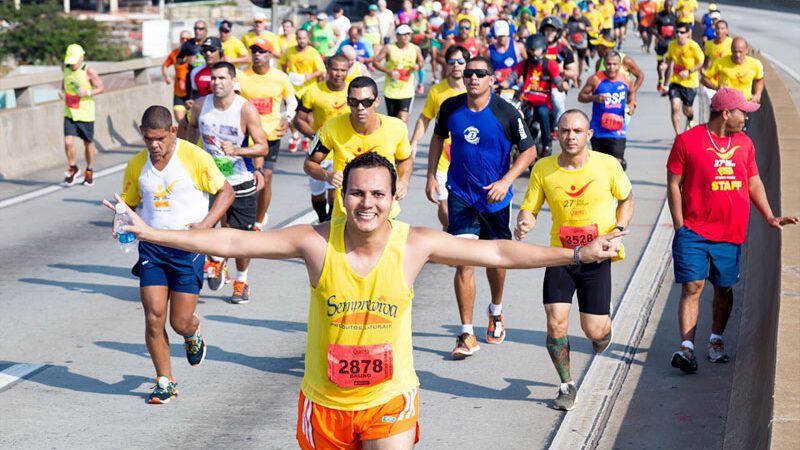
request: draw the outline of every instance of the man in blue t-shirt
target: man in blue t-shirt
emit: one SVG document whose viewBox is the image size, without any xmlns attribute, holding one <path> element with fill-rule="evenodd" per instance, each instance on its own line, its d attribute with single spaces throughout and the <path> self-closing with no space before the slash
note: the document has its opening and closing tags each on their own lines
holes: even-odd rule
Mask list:
<svg viewBox="0 0 800 450">
<path fill-rule="evenodd" d="M 373 55 L 373 47 L 371 42 L 361 36 L 360 28 L 353 26 L 348 31 L 348 38 L 342 41 L 337 50 L 337 53 L 341 53 L 344 46 L 349 45 L 353 47 L 356 52 L 356 61 L 366 64 L 370 62 Z"/>
<path fill-rule="evenodd" d="M 490 61 L 484 57 L 476 57 L 469 60 L 464 71 L 464 76 L 467 92 L 446 100 L 440 108 L 429 150 L 427 194 L 429 200 L 438 205 L 439 188 L 435 175 L 445 138 L 451 137 L 450 164 L 447 183 L 449 218 L 447 233 L 466 238 L 494 240 L 512 238 L 509 226 L 513 183 L 532 163 L 536 155 L 531 134 L 518 111 L 509 103 L 491 93 L 495 78 Z M 453 354 L 453 358 L 460 359 L 471 355 L 479 349 L 473 328 L 473 308 L 475 295 L 474 266 L 458 266 L 455 278 L 455 289 L 462 325 Z M 506 338 L 502 313 L 502 295 L 506 269 L 487 268 L 492 299 L 487 312 L 489 320 L 486 336 L 487 343 L 499 344 Z M 512 163 L 512 149 L 516 145 L 521 155 Z"/>
</svg>

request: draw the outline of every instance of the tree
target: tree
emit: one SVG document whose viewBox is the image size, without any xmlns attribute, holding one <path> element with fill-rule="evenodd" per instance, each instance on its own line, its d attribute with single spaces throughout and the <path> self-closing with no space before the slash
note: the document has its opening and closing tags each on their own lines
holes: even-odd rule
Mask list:
<svg viewBox="0 0 800 450">
<path fill-rule="evenodd" d="M 87 59 L 103 61 L 118 61 L 126 58 L 126 48 L 110 44 L 110 31 L 108 27 L 93 20 L 80 20 L 69 16 L 61 12 L 61 5 L 50 0 L 41 3 L 22 5 L 19 10 L 15 9 L 12 2 L 3 2 L 0 6 L 0 17 L 4 18 L 10 25 L 6 30 L 0 30 L 0 61 L 11 55 L 19 64 L 62 64 L 65 48 L 72 43 L 79 43 L 86 51 Z"/>
</svg>

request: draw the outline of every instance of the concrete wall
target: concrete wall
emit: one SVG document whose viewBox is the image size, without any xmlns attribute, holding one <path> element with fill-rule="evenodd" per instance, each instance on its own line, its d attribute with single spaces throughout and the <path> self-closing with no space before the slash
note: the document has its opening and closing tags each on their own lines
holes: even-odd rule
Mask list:
<svg viewBox="0 0 800 450">
<path fill-rule="evenodd" d="M 63 146 L 63 120 L 64 104 L 60 101 L 41 104 L 34 106 L 0 111 L 0 178 L 23 178 L 28 173 L 43 169 L 66 164 Z M 141 143 L 138 126 L 141 115 L 149 105 L 160 104 L 171 108 L 172 98 L 172 87 L 162 83 L 145 84 L 107 92 L 96 97 L 95 143 L 99 152 L 107 151 L 116 147 Z M 82 155 L 82 143 L 77 143 L 76 151 L 78 155 Z"/>
</svg>

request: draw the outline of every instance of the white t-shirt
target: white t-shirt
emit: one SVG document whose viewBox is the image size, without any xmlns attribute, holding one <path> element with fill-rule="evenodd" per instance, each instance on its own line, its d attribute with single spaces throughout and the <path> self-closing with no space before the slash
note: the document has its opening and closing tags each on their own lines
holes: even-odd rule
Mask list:
<svg viewBox="0 0 800 450">
<path fill-rule="evenodd" d="M 382 36 L 386 37 L 390 35 L 391 27 L 395 19 L 394 14 L 388 8 L 383 11 L 380 11 L 378 15 L 379 19 L 379 25 Z"/>
<path fill-rule="evenodd" d="M 332 20 L 332 26 L 336 32 L 340 33 L 336 38 L 336 43 L 337 49 L 343 40 L 347 39 L 347 33 L 351 25 L 350 19 L 343 15 L 340 17 Z"/>
</svg>

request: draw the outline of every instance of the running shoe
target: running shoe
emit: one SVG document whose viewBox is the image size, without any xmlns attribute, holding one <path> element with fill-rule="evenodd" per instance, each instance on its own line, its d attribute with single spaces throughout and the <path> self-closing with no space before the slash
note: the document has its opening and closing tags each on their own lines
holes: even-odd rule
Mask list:
<svg viewBox="0 0 800 450">
<path fill-rule="evenodd" d="M 214 261 L 209 256 L 204 266 L 204 270 L 208 283 L 208 287 L 213 291 L 219 290 L 223 284 L 223 277 L 224 267 L 226 264 L 226 260 L 220 261 Z"/>
<path fill-rule="evenodd" d="M 304 153 L 308 153 L 310 145 L 310 139 L 308 138 L 304 138 L 303 137 L 301 147 L 302 145 L 302 150 Z"/>
<path fill-rule="evenodd" d="M 193 336 L 184 337 L 184 344 L 188 361 L 191 366 L 198 366 L 202 364 L 206 355 L 206 351 L 207 347 L 204 339 L 198 327 L 198 329 Z"/>
<path fill-rule="evenodd" d="M 288 146 L 288 151 L 293 153 L 297 151 L 300 141 L 301 140 L 299 136 L 292 136 L 290 139 Z"/>
<path fill-rule="evenodd" d="M 681 348 L 673 354 L 671 362 L 672 366 L 681 370 L 686 373 L 692 373 L 698 370 L 697 362 L 694 353 L 694 351 L 682 345 Z"/>
<path fill-rule="evenodd" d="M 68 167 L 68 169 L 65 174 L 64 184 L 68 186 L 72 185 L 76 182 L 76 178 L 80 175 L 81 171 L 77 165 L 73 165 Z"/>
<path fill-rule="evenodd" d="M 178 395 L 177 385 L 174 381 L 170 381 L 167 377 L 161 376 L 157 378 L 153 391 L 148 398 L 148 403 L 153 404 L 165 404 Z"/>
<path fill-rule="evenodd" d="M 726 363 L 729 361 L 729 357 L 725 351 L 724 342 L 722 339 L 714 339 L 709 342 L 708 347 L 708 360 L 713 363 Z"/>
<path fill-rule="evenodd" d="M 613 325 L 609 332 L 606 336 L 601 339 L 597 341 L 592 341 L 592 346 L 595 353 L 599 354 L 605 351 L 609 346 L 612 341 L 613 337 Z"/>
<path fill-rule="evenodd" d="M 86 186 L 90 186 L 90 187 L 94 185 L 93 178 L 93 169 L 89 168 L 85 169 L 84 179 L 82 183 L 82 184 Z"/>
<path fill-rule="evenodd" d="M 697 124 L 697 122 L 693 119 L 687 121 L 686 130 L 688 130 L 696 126 Z"/>
<path fill-rule="evenodd" d="M 554 408 L 560 410 L 569 411 L 573 409 L 577 402 L 577 387 L 572 383 L 562 383 L 559 387 L 558 393 L 554 401 Z"/>
<path fill-rule="evenodd" d="M 417 91 L 416 89 L 417 94 L 422 95 L 424 92 L 424 86 L 421 84 L 417 86 Z"/>
<path fill-rule="evenodd" d="M 456 345 L 452 352 L 453 359 L 463 359 L 472 355 L 480 349 L 477 340 L 474 335 L 467 333 L 463 333 L 457 337 Z"/>
<path fill-rule="evenodd" d="M 249 302 L 249 286 L 246 282 L 238 281 L 233 281 L 233 293 L 230 298 L 229 302 L 233 304 L 244 304 Z"/>
<path fill-rule="evenodd" d="M 489 319 L 489 324 L 486 331 L 486 342 L 492 344 L 499 344 L 503 342 L 506 336 L 506 331 L 504 325 L 504 320 L 502 314 L 498 315 L 491 315 L 491 306 L 487 306 L 487 315 Z"/>
</svg>

